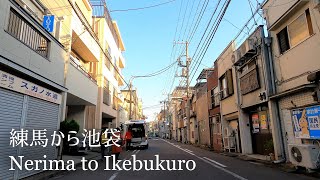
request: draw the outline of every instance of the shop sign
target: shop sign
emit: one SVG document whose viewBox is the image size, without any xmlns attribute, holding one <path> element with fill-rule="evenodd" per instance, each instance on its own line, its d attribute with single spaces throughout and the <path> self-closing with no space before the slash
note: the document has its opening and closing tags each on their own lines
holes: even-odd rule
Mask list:
<svg viewBox="0 0 320 180">
<path fill-rule="evenodd" d="M 61 95 L 55 92 L 35 84 L 3 71 L 0 71 L 0 87 L 14 91 L 24 94 L 41 99 L 54 103 L 59 104 L 61 104 Z"/>
<path fill-rule="evenodd" d="M 318 139 L 320 139 L 320 106 L 312 106 L 314 107 L 310 107 L 292 110 L 292 117 L 294 133 L 296 138 Z"/>
<path fill-rule="evenodd" d="M 262 114 L 261 113 L 260 118 L 261 129 L 265 129 L 263 130 L 268 129 L 267 121 L 267 117 L 266 114 Z"/>
<path fill-rule="evenodd" d="M 252 117 L 253 132 L 254 133 L 259 133 L 260 131 L 259 119 L 259 115 L 257 114 L 253 114 Z"/>
</svg>

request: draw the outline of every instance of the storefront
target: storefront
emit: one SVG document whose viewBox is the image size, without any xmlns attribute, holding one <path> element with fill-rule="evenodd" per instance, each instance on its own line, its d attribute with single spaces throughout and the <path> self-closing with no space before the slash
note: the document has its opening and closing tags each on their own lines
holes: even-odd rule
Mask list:
<svg viewBox="0 0 320 180">
<path fill-rule="evenodd" d="M 274 152 L 272 134 L 271 129 L 271 125 L 268 113 L 268 108 L 265 106 L 260 106 L 255 110 L 250 112 L 249 114 L 251 131 L 252 145 L 252 149 L 254 154 L 269 155 L 269 154 Z"/>
<path fill-rule="evenodd" d="M 60 106 L 62 99 L 61 93 L 43 86 L 28 80 L 22 78 L 0 70 L 0 139 L 0 151 L 2 154 L 0 158 L 0 177 L 7 179 L 14 177 L 18 179 L 26 177 L 39 172 L 40 171 L 8 171 L 8 167 L 10 167 L 10 160 L 7 156 L 24 156 L 24 158 L 30 160 L 41 159 L 45 154 L 47 159 L 57 159 L 57 147 L 51 145 L 51 134 L 58 129 L 60 120 Z M 22 129 L 28 131 L 24 146 L 19 145 L 15 147 L 10 142 L 10 132 L 15 131 L 21 131 Z M 46 148 L 40 145 L 31 145 L 33 138 L 33 130 L 46 130 L 46 136 L 48 139 Z M 39 169 L 43 169 L 40 166 Z"/>
</svg>

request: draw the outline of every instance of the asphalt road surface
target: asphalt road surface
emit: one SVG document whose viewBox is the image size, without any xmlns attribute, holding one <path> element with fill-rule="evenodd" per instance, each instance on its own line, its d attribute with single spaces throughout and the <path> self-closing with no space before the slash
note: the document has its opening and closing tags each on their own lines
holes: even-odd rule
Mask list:
<svg viewBox="0 0 320 180">
<path fill-rule="evenodd" d="M 141 160 L 155 160 L 155 155 L 159 155 L 160 160 L 193 160 L 196 164 L 195 170 L 189 171 L 186 167 L 184 163 L 183 170 L 170 171 L 168 170 L 160 170 L 148 171 L 143 169 L 139 171 L 133 171 L 132 169 L 128 171 L 124 170 L 105 170 L 106 166 L 106 161 L 99 161 L 99 166 L 97 170 L 93 171 L 83 171 L 80 166 L 76 171 L 65 173 L 63 173 L 51 179 L 72 180 L 141 180 L 203 180 L 236 180 L 238 179 L 243 180 L 247 179 L 258 180 L 285 180 L 308 179 L 315 179 L 299 174 L 287 173 L 274 168 L 270 168 L 258 163 L 254 163 L 230 157 L 225 156 L 204 150 L 191 145 L 187 145 L 171 141 L 159 139 L 151 139 L 149 142 L 149 149 L 143 150 L 137 150 L 125 151 L 120 156 L 120 160 L 132 160 L 132 155 L 136 155 L 136 159 Z M 179 169 L 177 161 L 175 161 L 176 169 Z M 188 166 L 192 168 L 191 163 Z M 111 164 L 109 169 L 112 169 Z"/>
</svg>

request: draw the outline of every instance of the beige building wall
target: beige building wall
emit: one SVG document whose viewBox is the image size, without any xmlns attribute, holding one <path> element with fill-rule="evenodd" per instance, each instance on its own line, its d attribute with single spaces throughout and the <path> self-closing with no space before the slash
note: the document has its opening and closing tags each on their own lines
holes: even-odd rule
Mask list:
<svg viewBox="0 0 320 180">
<path fill-rule="evenodd" d="M 264 6 L 265 16 L 268 21 L 268 29 L 273 40 L 272 46 L 273 54 L 273 61 L 276 81 L 277 93 L 280 97 L 275 97 L 272 101 L 278 101 L 280 118 L 280 122 L 282 126 L 282 138 L 283 138 L 285 154 L 288 160 L 289 155 L 288 144 L 298 144 L 307 143 L 309 140 L 296 139 L 293 133 L 293 127 L 291 114 L 291 110 L 296 108 L 309 106 L 316 104 L 311 95 L 313 88 L 303 88 L 293 93 L 288 93 L 289 91 L 294 90 L 300 87 L 305 87 L 311 83 L 307 81 L 307 76 L 312 73 L 320 70 L 320 63 L 319 59 L 320 55 L 320 28 L 319 30 L 320 19 L 319 8 L 315 8 L 314 1 L 295 1 L 285 0 L 281 1 L 269 0 Z M 308 29 L 310 34 L 306 38 L 302 38 L 299 42 L 293 45 L 292 45 L 289 39 L 290 49 L 282 53 L 281 53 L 277 36 L 279 32 L 290 25 L 299 17 L 307 11 L 305 10 L 309 10 L 310 18 Z M 276 7 L 274 6 L 280 3 L 286 4 L 282 6 Z"/>
<path fill-rule="evenodd" d="M 234 44 L 232 41 L 225 49 L 217 59 L 217 65 L 219 70 L 218 73 L 218 77 L 219 79 L 225 74 L 227 70 L 232 69 L 232 74 L 233 80 L 235 80 L 235 71 L 233 67 L 232 57 L 234 49 Z M 234 81 L 233 82 L 234 93 L 230 96 L 226 98 L 221 100 L 221 114 L 224 115 L 225 115 L 239 111 L 238 110 L 236 98 L 237 96 L 236 86 L 236 82 Z"/>
</svg>

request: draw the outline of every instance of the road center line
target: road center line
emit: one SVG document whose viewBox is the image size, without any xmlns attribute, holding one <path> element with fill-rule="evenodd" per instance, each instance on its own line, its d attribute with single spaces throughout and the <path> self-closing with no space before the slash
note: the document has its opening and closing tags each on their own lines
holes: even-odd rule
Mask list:
<svg viewBox="0 0 320 180">
<path fill-rule="evenodd" d="M 228 174 L 232 175 L 232 176 L 241 180 L 247 180 L 247 179 L 241 176 L 226 169 L 208 160 L 198 156 L 192 153 L 188 152 L 183 149 L 176 146 L 173 147 L 176 147 L 181 150 L 185 152 L 193 155 L 199 159 L 222 171 L 223 171 Z M 164 140 L 162 140 L 168 143 L 169 145 L 170 143 L 168 141 Z"/>
<path fill-rule="evenodd" d="M 202 157 L 205 159 L 220 166 L 225 168 L 228 167 L 218 162 L 213 160 L 206 157 Z"/>
</svg>

